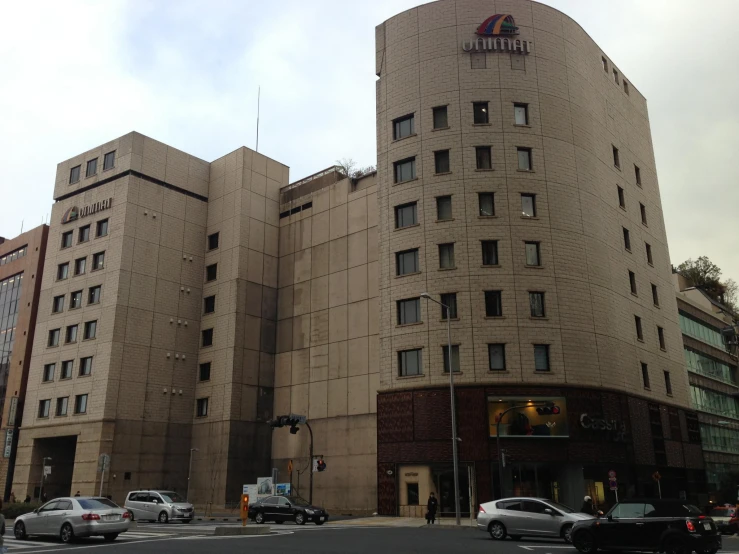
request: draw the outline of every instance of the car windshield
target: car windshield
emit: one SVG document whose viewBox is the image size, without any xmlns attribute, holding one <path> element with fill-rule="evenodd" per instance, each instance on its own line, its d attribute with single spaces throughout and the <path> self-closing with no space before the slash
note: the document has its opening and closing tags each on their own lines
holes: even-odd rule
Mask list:
<svg viewBox="0 0 739 554">
<path fill-rule="evenodd" d="M 690 515 L 700 515 L 703 513 L 702 512 L 699 508 L 694 505 L 683 505 L 683 509 L 684 507 Z"/>
<path fill-rule="evenodd" d="M 118 508 L 118 506 L 110 500 L 102 498 L 78 499 L 77 500 L 82 508 L 87 510 L 100 509 Z"/>
<path fill-rule="evenodd" d="M 297 506 L 310 506 L 310 504 L 306 501 L 300 497 L 294 496 L 289 496 L 287 497 L 286 497 L 291 504 Z"/>
<path fill-rule="evenodd" d="M 172 503 L 179 503 L 187 501 L 176 492 L 162 492 L 159 493 L 165 502 Z"/>
<path fill-rule="evenodd" d="M 553 507 L 563 512 L 564 513 L 574 513 L 574 510 L 572 509 L 568 506 L 553 501 L 547 500 L 546 501 L 547 503 Z"/>
</svg>

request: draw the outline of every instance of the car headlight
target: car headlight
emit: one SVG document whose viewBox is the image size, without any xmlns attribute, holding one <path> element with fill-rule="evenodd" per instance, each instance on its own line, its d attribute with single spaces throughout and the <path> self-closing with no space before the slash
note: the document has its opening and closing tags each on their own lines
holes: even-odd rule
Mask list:
<svg viewBox="0 0 739 554">
<path fill-rule="evenodd" d="M 315 514 L 314 513 L 314 510 L 309 509 L 305 509 L 306 514 L 311 515 Z"/>
</svg>

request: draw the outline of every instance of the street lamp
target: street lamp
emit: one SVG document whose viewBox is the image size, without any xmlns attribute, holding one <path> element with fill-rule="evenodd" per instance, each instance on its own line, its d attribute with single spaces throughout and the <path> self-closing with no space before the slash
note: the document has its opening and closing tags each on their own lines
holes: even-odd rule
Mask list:
<svg viewBox="0 0 739 554">
<path fill-rule="evenodd" d="M 434 299 L 425 291 L 420 296 L 441 306 L 445 311 L 447 323 L 448 353 L 449 382 L 451 403 L 451 416 L 453 452 L 454 489 L 456 525 L 461 525 L 460 495 L 459 488 L 457 436 L 455 401 L 454 382 L 453 376 L 454 370 L 452 363 L 452 348 L 450 323 L 451 319 L 451 312 L 448 306 Z"/>
<path fill-rule="evenodd" d="M 187 490 L 187 494 L 186 498 L 189 502 L 190 500 L 189 495 L 190 489 L 191 473 L 192 469 L 192 465 L 193 453 L 195 452 L 199 452 L 199 448 L 191 448 L 190 451 L 189 469 L 188 471 Z"/>
<path fill-rule="evenodd" d="M 43 457 L 42 462 L 42 475 L 39 493 L 39 499 L 40 503 L 42 501 L 43 489 L 45 478 L 46 473 L 45 470 L 47 459 L 50 463 L 52 461 L 52 457 Z"/>
</svg>

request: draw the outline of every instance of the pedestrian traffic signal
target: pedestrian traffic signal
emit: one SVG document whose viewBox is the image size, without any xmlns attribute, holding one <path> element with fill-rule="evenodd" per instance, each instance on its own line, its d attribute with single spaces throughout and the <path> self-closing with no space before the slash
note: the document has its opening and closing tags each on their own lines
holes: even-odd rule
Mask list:
<svg viewBox="0 0 739 554">
<path fill-rule="evenodd" d="M 326 465 L 325 461 L 321 458 L 317 461 L 316 468 L 318 472 L 320 472 L 325 471 L 326 467 Z"/>
</svg>

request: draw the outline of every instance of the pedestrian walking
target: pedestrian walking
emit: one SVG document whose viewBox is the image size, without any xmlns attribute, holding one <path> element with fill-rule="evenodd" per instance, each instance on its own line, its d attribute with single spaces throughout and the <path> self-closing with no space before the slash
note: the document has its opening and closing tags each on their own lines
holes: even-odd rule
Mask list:
<svg viewBox="0 0 739 554">
<path fill-rule="evenodd" d="M 596 511 L 593 504 L 592 498 L 589 496 L 585 496 L 580 512 L 592 516 L 596 515 Z"/>
<path fill-rule="evenodd" d="M 434 524 L 435 522 L 436 513 L 438 508 L 438 500 L 435 496 L 435 492 L 431 492 L 427 504 L 427 512 L 426 514 L 427 524 Z"/>
</svg>

